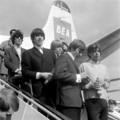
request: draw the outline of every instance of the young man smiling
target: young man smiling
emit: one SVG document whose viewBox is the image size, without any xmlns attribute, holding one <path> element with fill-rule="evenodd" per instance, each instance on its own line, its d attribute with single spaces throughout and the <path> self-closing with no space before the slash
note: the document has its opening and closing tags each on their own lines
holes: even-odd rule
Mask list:
<svg viewBox="0 0 120 120">
<path fill-rule="evenodd" d="M 22 70 L 21 65 L 21 59 L 22 55 L 25 50 L 25 49 L 21 47 L 23 40 L 23 34 L 20 30 L 16 30 L 14 34 L 12 35 L 11 40 L 13 44 L 13 46 L 5 50 L 4 61 L 4 63 L 6 67 L 8 70 L 8 80 L 18 87 L 20 86 L 22 89 L 30 93 L 30 89 L 25 83 L 25 81 L 28 81 L 28 79 L 23 77 L 22 75 L 21 68 Z"/>
<path fill-rule="evenodd" d="M 33 92 L 33 96 L 39 100 L 41 102 L 47 105 L 52 106 L 53 106 L 53 103 L 50 97 L 49 91 L 50 91 L 49 87 L 50 86 L 45 84 L 45 80 L 53 76 L 51 72 L 55 66 L 55 59 L 56 59 L 54 54 L 52 50 L 44 48 L 42 46 L 45 39 L 45 35 L 43 30 L 39 28 L 35 28 L 31 33 L 31 39 L 34 47 L 30 49 L 25 51 L 22 56 L 22 70 L 23 76 L 28 78 L 31 79 L 32 83 Z"/>
<path fill-rule="evenodd" d="M 108 99 L 107 90 L 109 87 L 110 81 L 108 76 L 108 72 L 106 67 L 100 63 L 101 51 L 100 46 L 96 44 L 95 44 L 88 46 L 87 51 L 88 56 L 90 59 L 91 60 L 85 63 L 82 63 L 80 67 L 80 72 L 82 73 L 86 73 L 90 79 L 90 82 L 86 85 L 84 87 L 84 93 L 86 105 L 86 107 L 88 115 L 88 119 L 91 120 L 107 120 L 108 118 L 108 105 L 107 101 Z"/>
</svg>

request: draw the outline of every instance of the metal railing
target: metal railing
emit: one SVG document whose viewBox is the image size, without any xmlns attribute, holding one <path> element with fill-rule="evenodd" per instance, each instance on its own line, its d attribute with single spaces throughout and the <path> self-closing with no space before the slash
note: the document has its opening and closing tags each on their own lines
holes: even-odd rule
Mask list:
<svg viewBox="0 0 120 120">
<path fill-rule="evenodd" d="M 34 107 L 34 105 L 41 110 L 42 113 L 42 110 L 45 114 L 46 112 L 46 114 L 45 118 L 46 116 L 49 120 L 50 117 L 50 120 L 72 120 L 70 119 L 61 113 L 49 106 L 47 106 L 40 102 L 31 95 L 23 90 L 17 87 L 11 83 L 3 80 L 1 79 L 0 78 L 0 82 L 3 86 L 13 89 L 17 94 L 18 92 L 18 96 L 20 96 L 26 99 L 27 99 L 28 104 L 33 104 Z"/>
<path fill-rule="evenodd" d="M 114 89 L 106 91 L 109 93 L 113 92 L 117 92 L 120 91 L 119 87 L 118 89 Z M 113 82 L 120 81 L 120 78 L 114 78 L 116 79 L 111 79 L 110 81 L 112 85 Z"/>
</svg>

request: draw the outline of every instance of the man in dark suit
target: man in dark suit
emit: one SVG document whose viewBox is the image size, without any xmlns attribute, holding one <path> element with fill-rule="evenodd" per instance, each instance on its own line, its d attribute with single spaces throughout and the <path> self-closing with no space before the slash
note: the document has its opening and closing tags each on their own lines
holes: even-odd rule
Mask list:
<svg viewBox="0 0 120 120">
<path fill-rule="evenodd" d="M 51 73 L 55 66 L 55 56 L 52 50 L 47 49 L 42 47 L 43 43 L 45 39 L 45 35 L 43 30 L 39 28 L 37 28 L 33 30 L 31 34 L 31 39 L 33 43 L 34 47 L 31 49 L 25 51 L 22 56 L 22 70 L 23 76 L 28 78 L 31 79 L 32 83 L 33 92 L 33 96 L 39 100 L 41 102 L 47 105 L 48 105 L 52 106 L 52 102 L 50 97 L 49 94 L 49 90 L 47 89 L 51 86 L 45 84 L 45 81 L 52 77 L 52 73 Z"/>
<path fill-rule="evenodd" d="M 83 41 L 76 39 L 70 43 L 68 50 L 68 52 L 62 55 L 57 59 L 55 67 L 55 79 L 57 80 L 58 84 L 58 99 L 57 103 L 58 105 L 58 109 L 59 111 L 73 120 L 80 120 L 80 114 L 82 105 L 81 94 L 81 89 L 79 84 L 81 81 L 81 79 L 85 78 L 88 76 L 84 74 L 80 75 L 79 69 L 74 60 L 75 60 L 76 57 L 81 56 L 82 56 L 83 52 L 85 51 L 86 47 Z"/>
<path fill-rule="evenodd" d="M 25 50 L 25 49 L 21 47 L 21 45 L 23 41 L 23 35 L 21 31 L 20 30 L 16 30 L 14 34 L 13 34 L 11 39 L 13 44 L 13 46 L 12 47 L 5 50 L 4 61 L 5 66 L 8 70 L 8 80 L 18 87 L 20 87 L 28 92 L 30 92 L 30 91 L 29 87 L 25 86 L 24 82 L 29 80 L 27 79 L 22 76 L 21 67 L 21 58 L 22 54 Z"/>
</svg>

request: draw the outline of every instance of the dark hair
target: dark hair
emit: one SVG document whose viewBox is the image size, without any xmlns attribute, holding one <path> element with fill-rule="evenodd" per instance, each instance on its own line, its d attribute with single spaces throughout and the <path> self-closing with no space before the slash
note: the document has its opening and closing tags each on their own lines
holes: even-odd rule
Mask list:
<svg viewBox="0 0 120 120">
<path fill-rule="evenodd" d="M 108 102 L 109 104 L 110 105 L 116 105 L 116 101 L 111 99 L 110 98 Z"/>
<path fill-rule="evenodd" d="M 16 30 L 15 33 L 14 32 L 11 38 L 12 43 L 14 44 L 15 38 L 16 38 L 20 37 L 23 41 L 23 34 L 20 30 Z"/>
<path fill-rule="evenodd" d="M 10 31 L 10 35 L 12 35 L 12 33 L 16 31 L 16 29 L 11 29 Z"/>
<path fill-rule="evenodd" d="M 17 111 L 19 108 L 19 100 L 16 95 L 14 91 L 12 89 L 4 88 L 0 91 L 0 111 L 5 112 L 6 112 L 11 108 L 14 110 L 12 111 Z"/>
<path fill-rule="evenodd" d="M 69 51 L 73 50 L 71 49 L 76 50 L 78 48 L 79 48 L 83 51 L 87 50 L 86 49 L 86 46 L 84 42 L 82 40 L 78 39 L 74 39 L 70 44 L 68 48 Z"/>
<path fill-rule="evenodd" d="M 64 44 L 68 49 L 68 44 L 66 42 L 62 42 L 63 46 Z"/>
<path fill-rule="evenodd" d="M 45 35 L 44 31 L 40 28 L 34 28 L 36 29 L 32 29 L 34 30 L 32 31 L 30 36 L 32 41 L 33 41 L 35 36 L 39 36 L 40 35 L 44 37 L 45 40 Z"/>
<path fill-rule="evenodd" d="M 64 48 L 63 47 L 63 45 L 61 41 L 57 39 L 55 40 L 53 40 L 51 44 L 51 50 L 53 51 L 58 47 Z"/>
<path fill-rule="evenodd" d="M 98 49 L 99 49 L 99 50 L 101 54 L 101 50 L 99 45 L 95 43 L 96 44 L 89 45 L 87 49 L 87 54 L 89 58 L 91 58 L 90 54 Z"/>
</svg>

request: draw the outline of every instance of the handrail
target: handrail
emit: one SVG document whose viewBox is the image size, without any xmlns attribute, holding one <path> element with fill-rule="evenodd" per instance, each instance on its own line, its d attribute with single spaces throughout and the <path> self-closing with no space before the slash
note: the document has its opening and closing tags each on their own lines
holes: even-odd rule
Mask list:
<svg viewBox="0 0 120 120">
<path fill-rule="evenodd" d="M 109 111 L 108 116 L 114 120 L 120 120 L 120 117 L 119 117 L 115 115 L 113 115 L 115 114 L 110 112 Z"/>
<path fill-rule="evenodd" d="M 114 90 L 110 90 L 106 91 L 109 93 L 112 92 L 116 92 L 120 91 L 120 89 L 112 89 Z M 120 78 L 114 78 L 116 79 L 111 79 L 110 82 L 112 82 L 119 81 L 120 79 Z"/>
<path fill-rule="evenodd" d="M 49 107 L 38 101 L 38 100 L 28 93 L 21 89 L 9 82 L 5 81 L 0 78 L 0 82 L 8 87 L 9 87 L 19 94 L 20 95 L 25 98 L 30 102 L 37 106 L 39 108 L 44 111 L 49 115 L 53 117 L 54 119 L 59 120 L 72 120 L 70 119 L 61 113 L 49 106 Z"/>
<path fill-rule="evenodd" d="M 112 92 L 116 92 L 120 91 L 120 89 L 114 89 L 116 90 L 111 90 L 107 91 L 108 93 Z"/>
<path fill-rule="evenodd" d="M 116 79 L 111 79 L 110 82 L 112 82 L 120 80 L 120 78 L 114 78 Z"/>
</svg>

